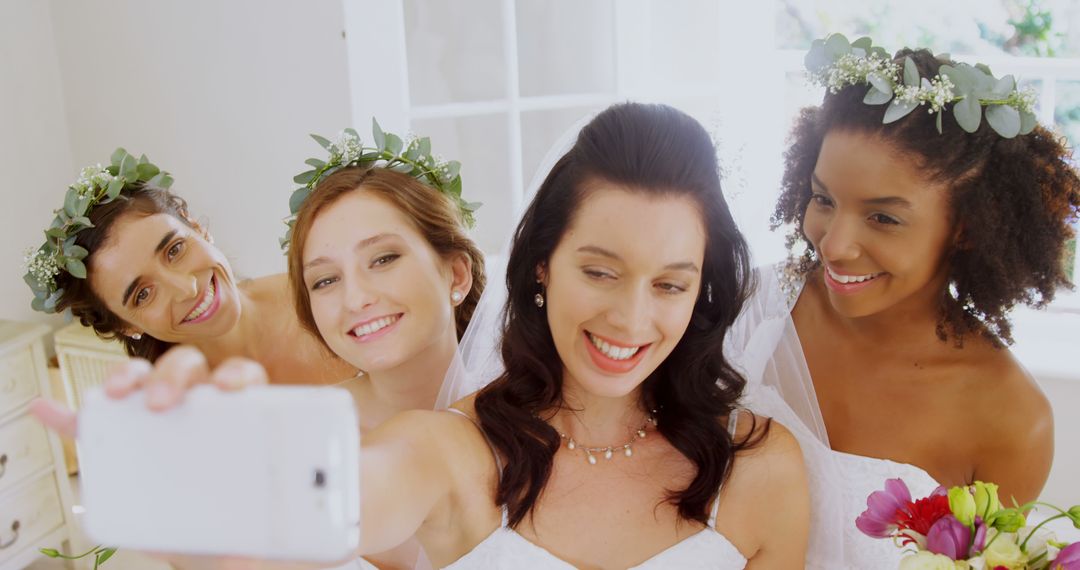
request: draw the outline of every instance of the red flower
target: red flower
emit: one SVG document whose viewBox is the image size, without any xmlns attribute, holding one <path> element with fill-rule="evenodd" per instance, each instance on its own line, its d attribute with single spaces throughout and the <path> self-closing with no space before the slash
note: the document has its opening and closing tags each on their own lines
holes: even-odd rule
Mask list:
<svg viewBox="0 0 1080 570">
<path fill-rule="evenodd" d="M 951 513 L 947 495 L 935 494 L 929 497 L 910 502 L 898 512 L 897 524 L 900 530 L 909 529 L 926 537 L 932 525 L 944 516 Z M 903 543 L 907 544 L 913 542 L 909 537 Z"/>
</svg>

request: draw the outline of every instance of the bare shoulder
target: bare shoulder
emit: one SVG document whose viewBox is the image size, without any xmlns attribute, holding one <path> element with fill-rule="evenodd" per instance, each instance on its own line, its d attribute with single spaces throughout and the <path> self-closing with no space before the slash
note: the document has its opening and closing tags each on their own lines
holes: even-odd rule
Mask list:
<svg viewBox="0 0 1080 570">
<path fill-rule="evenodd" d="M 1036 381 L 1015 359 L 1008 349 L 996 349 L 978 365 L 979 375 L 974 381 L 981 389 L 973 391 L 968 407 L 978 429 L 970 429 L 967 433 L 976 434 L 976 447 L 972 451 L 975 461 L 973 479 L 996 482 L 1001 486 L 1002 497 L 1015 497 L 1021 502 L 1038 497 L 1048 476 L 1053 457 L 1053 418 L 1051 405 Z"/>
<path fill-rule="evenodd" d="M 770 418 L 754 414 L 748 411 L 741 411 L 734 437 L 735 443 L 740 446 L 735 457 L 731 480 L 744 482 L 755 487 L 763 483 L 766 487 L 778 486 L 787 487 L 793 486 L 805 488 L 805 466 L 799 443 L 786 427 Z"/>
</svg>

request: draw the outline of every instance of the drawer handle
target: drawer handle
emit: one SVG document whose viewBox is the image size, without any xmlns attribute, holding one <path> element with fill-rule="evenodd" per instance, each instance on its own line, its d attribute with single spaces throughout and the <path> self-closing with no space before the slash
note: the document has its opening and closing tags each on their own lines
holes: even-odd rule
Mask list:
<svg viewBox="0 0 1080 570">
<path fill-rule="evenodd" d="M 19 539 L 19 533 L 20 523 L 17 519 L 11 524 L 12 538 L 8 541 L 4 541 L 0 538 L 0 550 L 5 549 L 13 545 Z"/>
<path fill-rule="evenodd" d="M 0 478 L 2 478 L 6 472 L 8 458 L 7 454 L 2 454 L 0 457 Z"/>
</svg>

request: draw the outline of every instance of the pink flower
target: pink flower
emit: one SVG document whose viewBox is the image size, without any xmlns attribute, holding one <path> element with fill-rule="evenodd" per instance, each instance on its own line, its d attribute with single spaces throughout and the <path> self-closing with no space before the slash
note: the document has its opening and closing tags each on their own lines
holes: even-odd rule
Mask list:
<svg viewBox="0 0 1080 570">
<path fill-rule="evenodd" d="M 1080 570 L 1080 542 L 1075 542 L 1061 550 L 1050 567 L 1052 570 Z"/>
<path fill-rule="evenodd" d="M 970 528 L 963 524 L 952 514 L 941 517 L 929 530 L 927 536 L 926 549 L 931 552 L 947 556 L 954 560 L 962 560 L 967 558 L 971 544 L 972 533 Z"/>
<path fill-rule="evenodd" d="M 867 510 L 856 518 L 856 527 L 865 534 L 874 538 L 887 538 L 897 529 L 902 511 L 911 501 L 910 491 L 902 480 L 898 478 L 885 480 L 885 490 L 873 492 L 867 499 Z"/>
</svg>

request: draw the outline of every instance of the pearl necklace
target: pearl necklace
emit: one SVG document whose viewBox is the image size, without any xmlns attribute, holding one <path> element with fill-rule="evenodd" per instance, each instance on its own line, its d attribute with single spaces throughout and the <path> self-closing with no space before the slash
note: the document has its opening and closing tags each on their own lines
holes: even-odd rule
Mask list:
<svg viewBox="0 0 1080 570">
<path fill-rule="evenodd" d="M 572 438 L 557 429 L 556 430 L 561 439 L 565 440 L 567 449 L 573 451 L 579 449 L 585 452 L 587 462 L 591 465 L 597 464 L 597 455 L 601 454 L 607 460 L 612 459 L 615 451 L 621 448 L 623 453 L 626 457 L 632 457 L 633 453 L 632 449 L 632 445 L 640 439 L 646 438 L 647 433 L 646 428 L 651 424 L 655 429 L 657 422 L 654 416 L 655 411 L 647 415 L 645 421 L 637 430 L 631 440 L 626 443 L 621 445 L 597 447 L 584 446 L 578 443 Z"/>
</svg>

